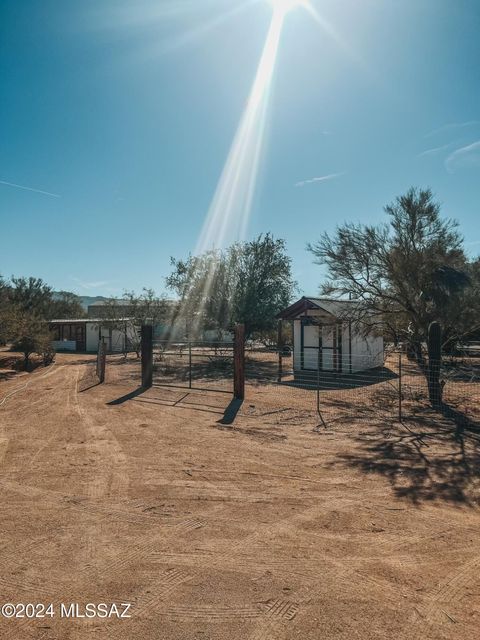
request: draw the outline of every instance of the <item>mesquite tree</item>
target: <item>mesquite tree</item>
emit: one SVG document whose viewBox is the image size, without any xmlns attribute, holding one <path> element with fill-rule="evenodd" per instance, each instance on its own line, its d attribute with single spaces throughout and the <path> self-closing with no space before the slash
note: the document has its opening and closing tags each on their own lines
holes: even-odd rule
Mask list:
<svg viewBox="0 0 480 640">
<path fill-rule="evenodd" d="M 429 323 L 440 320 L 446 333 L 455 333 L 466 318 L 464 300 L 471 285 L 468 262 L 464 253 L 457 222 L 441 217 L 439 204 L 434 201 L 431 191 L 412 188 L 385 208 L 389 223 L 370 225 L 346 223 L 338 227 L 333 237 L 325 232 L 318 242 L 308 245 L 316 261 L 328 267 L 328 277 L 322 292 L 342 296 L 348 295 L 359 303 L 353 307 L 358 318 L 368 327 L 378 326 L 395 341 L 406 341 L 410 351 L 421 366 L 425 366 L 422 345 L 427 341 Z"/>
</svg>

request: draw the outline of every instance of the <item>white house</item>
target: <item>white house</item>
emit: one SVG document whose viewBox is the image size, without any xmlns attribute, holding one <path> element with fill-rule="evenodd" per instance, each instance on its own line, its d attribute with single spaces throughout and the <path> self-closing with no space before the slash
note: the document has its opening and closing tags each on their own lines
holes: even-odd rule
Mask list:
<svg viewBox="0 0 480 640">
<path fill-rule="evenodd" d="M 383 366 L 384 359 L 383 336 L 372 333 L 365 333 L 359 323 L 353 319 L 356 302 L 323 298 L 303 297 L 278 315 L 280 319 L 293 321 L 293 367 L 295 373 L 321 370 L 339 373 L 353 373 Z"/>
<path fill-rule="evenodd" d="M 53 335 L 53 347 L 58 351 L 96 352 L 100 339 L 106 343 L 108 352 L 117 352 L 121 353 L 127 350 L 131 350 L 131 344 L 138 341 L 137 330 L 128 318 L 121 320 L 116 320 L 117 328 L 105 326 L 105 319 L 83 318 L 85 319 L 61 319 L 49 321 L 49 329 Z"/>
</svg>

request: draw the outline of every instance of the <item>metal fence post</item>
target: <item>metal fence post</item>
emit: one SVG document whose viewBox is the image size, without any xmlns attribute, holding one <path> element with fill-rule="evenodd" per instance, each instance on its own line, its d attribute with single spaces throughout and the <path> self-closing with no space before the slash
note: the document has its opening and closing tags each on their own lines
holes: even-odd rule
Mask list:
<svg viewBox="0 0 480 640">
<path fill-rule="evenodd" d="M 153 383 L 153 327 L 150 325 L 143 325 L 141 328 L 141 359 L 142 387 L 146 389 L 151 387 Z"/>
<path fill-rule="evenodd" d="M 189 356 L 189 387 L 191 390 L 192 386 L 192 348 L 191 341 L 188 342 Z"/>
<path fill-rule="evenodd" d="M 245 326 L 242 324 L 235 324 L 234 341 L 234 398 L 237 399 L 243 400 L 245 396 Z"/>
<path fill-rule="evenodd" d="M 398 404 L 399 420 L 401 423 L 402 419 L 402 364 L 402 355 L 403 354 L 399 353 L 398 366 L 399 373 L 398 386 Z"/>
<path fill-rule="evenodd" d="M 317 413 L 321 416 L 320 407 L 320 372 L 321 364 L 323 360 L 323 355 L 321 351 L 322 349 L 321 336 L 320 331 L 321 333 L 321 327 L 318 327 L 319 337 L 318 343 L 317 360 Z"/>
</svg>

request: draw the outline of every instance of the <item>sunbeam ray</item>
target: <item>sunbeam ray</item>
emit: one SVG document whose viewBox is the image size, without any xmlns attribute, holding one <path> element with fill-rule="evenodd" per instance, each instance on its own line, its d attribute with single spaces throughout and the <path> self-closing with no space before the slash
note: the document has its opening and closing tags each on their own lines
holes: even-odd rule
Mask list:
<svg viewBox="0 0 480 640">
<path fill-rule="evenodd" d="M 231 242 L 242 239 L 249 219 L 257 177 L 263 142 L 268 104 L 280 37 L 284 19 L 282 14 L 275 12 L 273 16 L 253 85 L 225 164 L 195 250 L 197 254 L 213 248 L 224 246 L 226 242 Z"/>
<path fill-rule="evenodd" d="M 285 16 L 284 12 L 274 11 L 264 47 L 247 103 L 236 132 L 195 250 L 195 255 L 200 255 L 208 251 L 223 248 L 226 244 L 242 240 L 245 236 L 253 201 L 263 144 L 268 106 L 282 28 Z M 204 305 L 212 287 L 216 265 L 212 262 L 205 278 L 200 299 Z M 190 318 L 190 333 L 196 335 L 201 320 L 203 309 L 199 307 L 195 318 Z M 177 318 L 179 323 L 185 320 L 185 308 L 181 303 Z"/>
<path fill-rule="evenodd" d="M 268 0 L 272 6 L 272 18 L 253 84 L 207 214 L 193 254 L 199 256 L 208 252 L 222 249 L 228 245 L 245 239 L 255 193 L 264 141 L 269 102 L 282 29 L 287 13 L 297 8 L 305 9 L 331 38 L 354 58 L 352 52 L 333 28 L 316 10 L 308 0 Z M 215 277 L 215 261 L 211 260 L 203 283 L 195 318 L 189 318 L 191 332 L 196 335 Z M 178 319 L 185 321 L 185 306 L 180 304 Z"/>
</svg>

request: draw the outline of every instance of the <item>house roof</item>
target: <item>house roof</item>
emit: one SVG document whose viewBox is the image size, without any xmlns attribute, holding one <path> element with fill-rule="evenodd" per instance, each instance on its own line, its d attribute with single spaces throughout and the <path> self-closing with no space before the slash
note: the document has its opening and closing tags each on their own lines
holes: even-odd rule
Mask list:
<svg viewBox="0 0 480 640">
<path fill-rule="evenodd" d="M 304 314 L 308 310 L 320 310 L 325 312 L 335 318 L 343 318 L 347 317 L 351 314 L 354 307 L 357 303 L 356 301 L 335 299 L 331 298 L 325 298 L 309 297 L 303 296 L 302 298 L 276 315 L 278 319 L 294 319 Z"/>
</svg>

